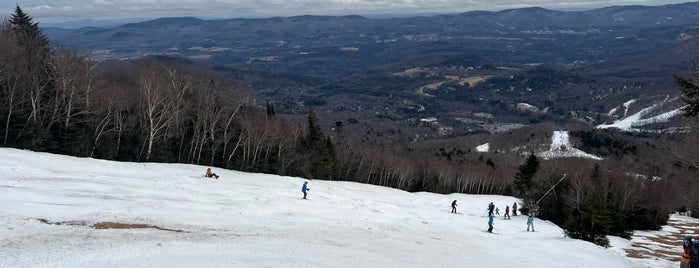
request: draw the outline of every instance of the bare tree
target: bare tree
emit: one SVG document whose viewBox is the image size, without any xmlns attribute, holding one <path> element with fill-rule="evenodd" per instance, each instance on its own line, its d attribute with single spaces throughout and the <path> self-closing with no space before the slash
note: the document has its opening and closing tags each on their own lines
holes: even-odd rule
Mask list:
<svg viewBox="0 0 699 268">
<path fill-rule="evenodd" d="M 51 73 L 53 76 L 55 90 L 52 99 L 53 103 L 52 112 L 48 124 L 49 129 L 53 123 L 60 122 L 64 128 L 70 128 L 73 119 L 83 116 L 90 113 L 88 106 L 92 75 L 89 73 L 93 71 L 91 65 L 85 57 L 78 55 L 71 51 L 63 48 L 55 48 L 52 54 L 50 65 L 52 68 Z"/>
<path fill-rule="evenodd" d="M 137 103 L 135 96 L 139 95 L 135 91 L 136 84 L 132 76 L 116 68 L 112 68 L 107 72 L 102 72 L 100 76 L 96 77 L 96 82 L 95 91 L 87 95 L 88 103 L 92 103 L 92 112 L 91 116 L 93 129 L 93 147 L 89 156 L 94 156 L 96 149 L 105 135 L 115 133 L 116 143 L 115 153 L 119 152 L 122 135 L 126 129 L 127 114 L 131 114 Z"/>
<path fill-rule="evenodd" d="M 209 165 L 213 165 L 218 146 L 222 143 L 223 139 L 218 137 L 218 134 L 222 132 L 227 107 L 222 97 L 223 92 L 213 80 L 201 78 L 191 90 L 192 94 L 189 106 L 194 110 L 189 114 L 193 114 L 193 129 L 191 150 L 191 155 L 194 163 L 199 163 L 203 149 L 208 143 L 210 154 Z"/>
<path fill-rule="evenodd" d="M 182 110 L 181 109 L 182 99 L 186 90 L 190 86 L 190 82 L 178 74 L 176 70 L 164 68 L 156 64 L 149 64 L 143 67 L 139 72 L 138 86 L 141 94 L 139 97 L 140 105 L 140 114 L 146 138 L 142 148 L 145 149 L 145 159 L 149 160 L 152 155 L 153 144 L 158 140 L 168 138 L 170 133 L 168 133 L 169 128 L 174 127 Z M 167 72 L 164 76 L 163 72 Z"/>
</svg>

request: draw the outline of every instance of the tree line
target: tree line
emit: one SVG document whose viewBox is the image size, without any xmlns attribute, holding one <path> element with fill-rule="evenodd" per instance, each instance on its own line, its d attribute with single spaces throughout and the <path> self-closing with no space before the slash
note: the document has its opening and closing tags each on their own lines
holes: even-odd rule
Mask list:
<svg viewBox="0 0 699 268">
<path fill-rule="evenodd" d="M 491 153 L 485 159 L 482 153 L 464 152 L 446 159 L 427 152 L 417 152 L 406 146 L 361 143 L 342 121 L 326 127 L 321 126 L 315 111 L 310 108 L 305 118 L 277 114 L 272 103 L 259 108 L 250 91 L 222 74 L 180 63 L 176 60 L 145 58 L 127 61 L 95 63 L 89 53 L 81 54 L 62 47 L 52 47 L 30 16 L 17 7 L 11 18 L 0 20 L 0 128 L 3 146 L 70 155 L 122 161 L 144 161 L 200 164 L 244 171 L 303 177 L 312 179 L 343 180 L 386 186 L 409 191 L 425 191 L 441 193 L 505 194 L 519 197 L 525 201 L 523 209 L 536 209 L 540 216 L 564 227 L 570 236 L 605 245 L 604 236 L 611 234 L 627 236 L 632 229 L 655 229 L 667 221 L 667 213 L 680 207 L 696 205 L 697 197 L 690 194 L 675 197 L 678 192 L 686 193 L 682 187 L 692 183 L 675 170 L 662 166 L 644 173 L 661 175 L 667 179 L 657 180 L 632 176 L 622 168 L 633 164 L 623 159 L 610 158 L 600 161 L 577 159 L 542 160 L 532 154 L 521 156 Z M 682 159 L 691 159 L 695 153 L 689 152 Z M 523 134 L 528 142 L 535 136 Z M 567 178 L 558 183 L 563 173 Z"/>
</svg>

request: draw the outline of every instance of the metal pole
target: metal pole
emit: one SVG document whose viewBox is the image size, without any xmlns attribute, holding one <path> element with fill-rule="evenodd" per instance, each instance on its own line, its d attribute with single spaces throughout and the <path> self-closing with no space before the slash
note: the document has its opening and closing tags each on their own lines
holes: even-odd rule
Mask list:
<svg viewBox="0 0 699 268">
<path fill-rule="evenodd" d="M 561 179 L 550 188 L 536 203 L 535 205 L 538 206 L 539 202 L 551 191 L 565 178 L 567 174 L 564 174 Z"/>
</svg>

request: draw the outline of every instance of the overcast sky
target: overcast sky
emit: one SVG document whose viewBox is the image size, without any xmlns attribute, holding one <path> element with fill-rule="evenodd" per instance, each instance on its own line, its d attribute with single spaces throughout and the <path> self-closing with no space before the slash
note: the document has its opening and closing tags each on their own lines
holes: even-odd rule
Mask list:
<svg viewBox="0 0 699 268">
<path fill-rule="evenodd" d="M 475 10 L 496 11 L 506 9 L 537 6 L 557 10 L 577 10 L 619 5 L 643 5 L 652 6 L 688 2 L 686 1 L 658 0 L 624 0 L 618 1 L 604 0 L 440 0 L 36 0 L 0 0 L 0 15 L 7 16 L 13 12 L 16 3 L 36 21 L 47 23 L 87 19 L 108 20 L 130 18 L 152 18 L 190 16 L 202 18 L 243 18 L 304 15 L 349 15 L 353 14 L 366 15 L 397 14 L 457 13 Z"/>
</svg>

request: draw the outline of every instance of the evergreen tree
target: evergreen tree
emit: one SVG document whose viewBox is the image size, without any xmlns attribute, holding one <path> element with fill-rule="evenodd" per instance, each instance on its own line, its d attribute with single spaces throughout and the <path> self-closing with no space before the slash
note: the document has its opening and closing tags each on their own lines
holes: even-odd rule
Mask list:
<svg viewBox="0 0 699 268">
<path fill-rule="evenodd" d="M 48 38 L 39 30 L 38 23 L 32 22 L 32 18 L 17 5 L 15 11 L 11 16 L 10 23 L 15 35 L 17 44 L 20 50 L 19 56 L 16 62 L 18 75 L 22 83 L 18 86 L 31 105 L 22 108 L 29 110 L 27 123 L 23 128 L 19 136 L 29 137 L 28 143 L 18 144 L 19 146 L 36 150 L 40 150 L 46 146 L 47 139 L 52 137 L 42 134 L 49 132 L 46 122 L 42 121 L 42 114 L 52 109 L 44 106 L 54 94 L 49 92 L 52 88 L 51 70 L 49 66 L 50 56 L 50 50 Z"/>
<path fill-rule="evenodd" d="M 335 148 L 330 138 L 326 138 L 325 147 L 325 151 L 326 155 L 324 163 L 327 169 L 327 173 L 326 178 L 331 179 L 336 179 L 336 174 L 338 174 L 339 168 L 339 163 L 336 156 Z"/>
<path fill-rule="evenodd" d="M 273 104 L 268 101 L 267 100 L 267 105 L 266 112 L 267 116 L 272 116 L 276 115 L 276 112 Z"/>
<path fill-rule="evenodd" d="M 682 100 L 687 106 L 682 108 L 684 115 L 690 117 L 699 115 L 699 87 L 693 83 L 676 75 L 674 77 L 682 93 Z"/>
<path fill-rule="evenodd" d="M 566 221 L 563 226 L 567 235 L 572 238 L 580 239 L 594 243 L 603 246 L 607 247 L 609 242 L 606 237 L 613 225 L 613 220 L 606 206 L 597 201 L 591 200 L 587 200 L 582 202 L 578 208 L 573 210 Z"/>
<path fill-rule="evenodd" d="M 317 121 L 315 113 L 313 109 L 309 109 L 308 118 L 308 134 L 304 142 L 305 153 L 309 154 L 310 173 L 312 178 L 334 179 L 338 169 L 338 163 L 334 147 L 331 140 L 324 136 Z"/>
<path fill-rule="evenodd" d="M 34 23 L 32 18 L 17 5 L 15 11 L 11 17 L 10 22 L 15 33 L 18 44 L 24 51 L 27 56 L 32 56 L 37 58 L 28 58 L 24 60 L 36 59 L 41 60 L 36 62 L 31 61 L 25 63 L 42 63 L 46 64 L 48 62 L 50 49 L 48 38 L 42 33 L 38 26 L 38 23 Z M 46 67 L 44 66 L 35 66 L 38 67 Z"/>
<path fill-rule="evenodd" d="M 323 139 L 323 134 L 318 124 L 316 115 L 313 109 L 309 109 L 308 116 L 308 134 L 306 138 L 306 146 L 310 148 L 310 147 L 317 146 Z"/>
<path fill-rule="evenodd" d="M 513 184 L 513 188 L 514 192 L 517 197 L 526 198 L 532 198 L 529 196 L 532 185 L 533 178 L 538 170 L 539 166 L 539 161 L 534 153 L 530 153 L 530 154 L 522 165 L 518 169 Z"/>
</svg>

